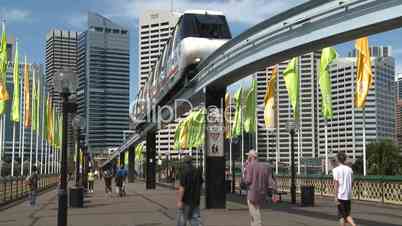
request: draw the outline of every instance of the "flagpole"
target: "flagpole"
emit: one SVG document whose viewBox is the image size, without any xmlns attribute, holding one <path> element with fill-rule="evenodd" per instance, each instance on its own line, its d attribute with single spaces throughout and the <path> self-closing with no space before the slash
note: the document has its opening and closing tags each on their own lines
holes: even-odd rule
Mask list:
<svg viewBox="0 0 402 226">
<path fill-rule="evenodd" d="M 231 103 L 232 105 L 231 100 L 231 99 L 229 96 L 229 107 L 228 105 L 229 109 L 229 127 L 228 132 L 230 136 L 229 152 L 230 164 L 229 162 L 230 166 L 230 167 L 229 171 L 231 175 L 233 175 L 232 172 L 233 174 L 232 166 L 233 168 L 233 164 L 232 160 L 233 162 L 232 149 L 232 135 L 231 133 L 232 127 L 231 121 L 232 122 L 231 116 L 232 118 Z"/>
<path fill-rule="evenodd" d="M 267 127 L 266 132 L 266 140 L 267 140 L 266 144 L 267 142 L 266 147 L 266 160 L 268 163 L 269 157 L 269 131 Z"/>
<path fill-rule="evenodd" d="M 16 126 L 14 121 L 13 123 L 13 135 L 12 150 L 12 155 L 11 174 L 12 178 L 14 176 L 14 172 L 15 156 L 15 142 L 16 130 L 15 132 L 16 128 L 15 128 Z"/>
<path fill-rule="evenodd" d="M 30 176 L 32 172 L 32 165 L 33 155 L 32 157 L 33 153 L 33 137 L 32 124 L 31 126 L 31 140 L 30 144 L 31 142 L 30 151 L 30 160 L 29 171 Z"/>
<path fill-rule="evenodd" d="M 23 125 L 25 122 L 25 116 L 26 118 L 25 111 L 25 96 L 26 95 L 21 95 L 21 106 L 20 111 L 22 114 L 22 119 L 20 122 L 20 127 L 22 131 L 22 140 L 20 143 L 20 151 L 22 155 L 21 156 L 21 176 L 25 175 L 24 174 L 24 165 L 25 147 L 25 126 Z M 21 81 L 21 90 L 24 85 L 23 81 L 22 83 Z M 23 78 L 25 76 L 21 76 L 21 80 L 24 81 Z M 27 60 L 25 55 L 25 65 Z M 21 93 L 22 94 L 22 90 Z M 21 138 L 21 135 L 20 136 Z"/>
<path fill-rule="evenodd" d="M 279 79 L 277 79 L 276 82 L 275 96 L 276 106 L 276 118 L 275 116 L 276 122 L 276 129 L 275 127 L 276 133 L 276 148 L 275 165 L 275 169 L 277 176 L 279 172 L 279 137 L 280 133 L 279 129 L 280 125 L 279 120 L 279 100 L 278 89 Z M 279 75 L 279 67 L 280 66 L 276 65 L 277 72 Z"/>
<path fill-rule="evenodd" d="M 256 108 L 255 113 L 255 120 L 254 118 L 255 124 L 255 140 L 256 146 L 255 146 L 257 154 L 258 157 L 258 112 Z M 255 94 L 255 106 L 257 106 L 258 105 L 257 100 L 257 92 L 258 88 L 256 87 L 255 86 L 256 90 L 254 90 Z M 257 83 L 257 78 L 255 73 L 254 75 L 255 83 Z M 253 84 L 252 87 L 253 88 L 254 88 Z"/>
<path fill-rule="evenodd" d="M 324 122 L 325 128 L 325 174 L 328 175 L 328 130 L 327 121 L 326 118 Z"/>
<path fill-rule="evenodd" d="M 365 177 L 367 174 L 367 166 L 366 149 L 366 121 L 365 112 L 365 108 L 363 108 L 363 172 Z"/>
<path fill-rule="evenodd" d="M 241 144 L 242 145 L 241 148 L 241 159 L 242 173 L 244 169 L 244 138 L 243 121 L 243 111 L 242 106 L 243 108 L 242 103 L 242 96 L 240 96 L 240 114 L 241 130 L 241 135 L 242 139 Z"/>
</svg>

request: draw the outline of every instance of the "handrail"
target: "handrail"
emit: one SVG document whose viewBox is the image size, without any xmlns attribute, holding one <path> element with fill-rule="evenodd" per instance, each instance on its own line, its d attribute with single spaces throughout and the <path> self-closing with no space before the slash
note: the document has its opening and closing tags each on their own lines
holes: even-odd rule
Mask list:
<svg viewBox="0 0 402 226">
<path fill-rule="evenodd" d="M 29 186 L 26 182 L 26 177 L 17 176 L 19 177 L 10 177 L 0 178 L 0 207 L 13 202 L 20 199 L 27 197 L 30 191 Z M 58 175 L 49 175 L 41 176 L 40 174 L 38 184 L 38 191 L 42 191 L 52 187 L 56 186 L 58 182 Z"/>
</svg>

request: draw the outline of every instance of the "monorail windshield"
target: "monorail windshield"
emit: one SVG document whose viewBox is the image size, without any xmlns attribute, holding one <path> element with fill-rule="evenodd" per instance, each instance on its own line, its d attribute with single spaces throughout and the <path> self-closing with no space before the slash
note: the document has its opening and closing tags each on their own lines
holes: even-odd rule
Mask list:
<svg viewBox="0 0 402 226">
<path fill-rule="evenodd" d="M 225 16 L 219 15 L 197 14 L 185 14 L 182 19 L 182 33 L 181 31 L 182 38 L 191 37 L 195 37 L 217 39 L 230 39 L 231 35 L 226 21 Z"/>
</svg>

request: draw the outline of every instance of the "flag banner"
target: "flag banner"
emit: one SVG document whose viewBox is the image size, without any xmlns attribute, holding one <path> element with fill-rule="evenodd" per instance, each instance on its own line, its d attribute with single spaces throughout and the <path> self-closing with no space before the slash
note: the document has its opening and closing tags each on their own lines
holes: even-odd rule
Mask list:
<svg viewBox="0 0 402 226">
<path fill-rule="evenodd" d="M 6 77 L 8 61 L 7 42 L 5 28 L 4 24 L 3 22 L 3 27 L 1 43 L 0 52 L 0 115 L 4 114 L 4 113 L 6 109 L 6 101 L 9 100 L 9 95 L 7 90 L 6 81 Z"/>
<path fill-rule="evenodd" d="M 297 121 L 299 117 L 299 109 L 298 105 L 299 99 L 299 77 L 297 67 L 297 57 L 296 57 L 292 59 L 291 60 L 286 69 L 283 73 L 284 73 L 284 78 L 286 87 L 288 92 L 289 100 L 291 104 L 293 112 L 293 116 Z"/>
<path fill-rule="evenodd" d="M 27 64 L 27 60 L 25 56 L 24 73 L 24 126 L 25 128 L 29 128 L 31 125 L 31 108 L 30 110 L 31 100 L 30 101 L 31 96 L 29 86 L 29 65 Z"/>
<path fill-rule="evenodd" d="M 231 97 L 229 93 L 226 93 L 224 103 L 224 120 L 225 118 L 224 125 L 224 135 L 225 139 L 230 139 L 231 137 L 231 126 L 232 128 L 231 119 L 231 108 L 230 104 L 231 100 Z"/>
<path fill-rule="evenodd" d="M 124 158 L 124 162 L 125 166 L 128 166 L 129 160 L 129 153 L 128 149 L 125 153 Z"/>
<path fill-rule="evenodd" d="M 361 110 L 364 109 L 367 95 L 372 85 L 372 80 L 371 59 L 370 52 L 368 42 L 368 37 L 364 37 L 356 40 L 355 47 L 357 51 L 357 63 L 356 61 L 357 66 L 356 83 L 355 90 L 356 88 L 355 97 L 355 107 Z"/>
<path fill-rule="evenodd" d="M 35 70 L 36 69 L 32 70 L 33 75 L 32 78 L 32 126 L 32 131 L 36 131 L 37 129 L 37 110 L 36 111 L 37 105 L 37 94 L 36 81 L 36 77 Z"/>
<path fill-rule="evenodd" d="M 20 99 L 19 101 L 20 95 L 20 88 L 19 82 L 20 84 L 19 69 L 19 60 L 18 47 L 18 43 L 16 43 L 15 50 L 15 55 L 13 71 L 13 98 L 11 116 L 11 121 L 16 122 L 16 123 L 20 121 Z"/>
<path fill-rule="evenodd" d="M 256 129 L 256 119 L 257 121 L 256 114 L 256 107 L 257 109 L 256 102 L 256 96 L 257 84 L 256 79 L 253 79 L 252 82 L 251 86 L 247 93 L 246 100 L 246 105 L 244 117 L 244 131 L 247 133 L 255 133 Z"/>
<path fill-rule="evenodd" d="M 37 95 L 35 103 L 36 105 L 36 129 L 38 132 L 39 134 L 40 122 L 40 107 L 41 109 L 40 103 L 41 105 L 40 100 L 41 96 L 40 79 L 38 75 L 37 80 L 37 87 L 36 92 L 37 90 L 36 97 Z"/>
<path fill-rule="evenodd" d="M 276 128 L 276 95 L 277 83 L 278 67 L 276 66 L 272 68 L 271 77 L 269 81 L 268 80 L 268 73 L 266 73 L 267 77 L 266 93 L 264 99 L 264 117 L 265 127 L 268 128 Z"/>
<path fill-rule="evenodd" d="M 242 88 L 241 88 L 235 93 L 234 97 L 235 109 L 234 124 L 233 122 L 232 132 L 231 132 L 233 137 L 236 137 L 241 135 L 242 129 L 242 108 L 241 110 L 242 104 Z"/>
<path fill-rule="evenodd" d="M 182 125 L 184 122 L 184 120 L 181 120 L 178 124 L 175 131 L 174 144 L 175 150 L 179 150 L 180 148 L 180 136 Z"/>
<path fill-rule="evenodd" d="M 182 127 L 180 130 L 180 134 L 179 138 L 180 148 L 183 149 L 187 148 L 188 147 L 189 135 L 189 130 L 190 126 L 189 125 L 191 122 L 191 117 L 186 117 L 183 122 Z"/>
<path fill-rule="evenodd" d="M 322 50 L 322 52 L 320 62 L 320 73 L 319 82 L 322 99 L 322 113 L 323 117 L 327 120 L 331 119 L 333 115 L 332 105 L 331 88 L 331 81 L 330 74 L 328 68 L 332 61 L 336 58 L 337 54 L 335 49 L 331 47 L 327 47 Z"/>
<path fill-rule="evenodd" d="M 143 158 L 143 145 L 141 142 L 139 145 L 138 143 L 135 149 L 135 160 L 141 161 Z"/>
</svg>

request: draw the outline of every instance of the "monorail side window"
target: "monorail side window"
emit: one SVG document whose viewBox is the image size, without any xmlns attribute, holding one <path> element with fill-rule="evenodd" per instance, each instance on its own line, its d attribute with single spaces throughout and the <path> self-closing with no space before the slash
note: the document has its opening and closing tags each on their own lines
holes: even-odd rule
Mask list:
<svg viewBox="0 0 402 226">
<path fill-rule="evenodd" d="M 211 38 L 216 39 L 230 39 L 231 37 L 230 31 L 226 20 L 224 16 L 218 15 L 212 15 L 204 14 L 206 15 L 196 14 L 187 14 L 183 16 L 182 38 L 189 37 Z"/>
</svg>

